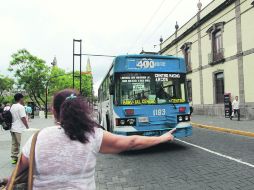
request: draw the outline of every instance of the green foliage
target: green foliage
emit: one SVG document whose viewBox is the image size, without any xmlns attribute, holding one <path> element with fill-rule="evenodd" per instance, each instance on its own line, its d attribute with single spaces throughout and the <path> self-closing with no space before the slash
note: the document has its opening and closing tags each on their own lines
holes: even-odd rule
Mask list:
<svg viewBox="0 0 254 190">
<path fill-rule="evenodd" d="M 40 107 L 45 104 L 44 98 L 46 81 L 49 76 L 49 73 L 50 69 L 45 63 L 45 61 L 31 54 L 26 50 L 22 49 L 15 53 L 10 57 L 12 58 L 10 62 L 9 70 L 13 72 L 17 80 L 17 85 L 22 88 L 28 93 L 31 100 L 37 103 L 38 106 Z"/>
<path fill-rule="evenodd" d="M 25 90 L 29 96 L 30 99 L 35 102 L 41 109 L 45 104 L 46 86 L 48 86 L 48 93 L 49 103 L 53 94 L 61 90 L 68 88 L 72 88 L 73 82 L 72 73 L 68 73 L 64 70 L 56 66 L 49 68 L 45 63 L 45 61 L 31 54 L 25 49 L 21 49 L 12 55 L 10 63 L 9 70 L 13 72 L 17 82 L 17 86 Z M 82 74 L 82 95 L 87 97 L 91 97 L 92 91 L 92 74 Z M 79 90 L 79 79 L 75 77 L 75 88 Z M 79 72 L 76 72 L 75 75 L 79 75 Z"/>
<path fill-rule="evenodd" d="M 6 103 L 11 103 L 11 104 L 15 102 L 14 99 L 13 95 L 9 96 L 5 96 L 3 101 L 1 102 L 3 103 L 8 102 Z"/>
<path fill-rule="evenodd" d="M 64 70 L 57 67 L 53 67 L 50 75 L 51 79 L 49 81 L 49 95 L 55 94 L 54 93 L 67 88 L 72 88 L 73 84 L 73 78 L 72 73 L 68 73 Z M 91 96 L 92 88 L 92 75 L 90 74 L 82 74 L 82 95 L 89 97 Z M 76 89 L 79 89 L 79 78 L 75 78 L 74 85 Z M 79 72 L 75 72 L 76 77 L 78 74 L 79 76 Z"/>
<path fill-rule="evenodd" d="M 14 84 L 14 80 L 13 79 L 8 77 L 0 76 L 0 103 L 6 102 L 10 102 L 9 101 L 7 97 L 8 96 L 4 96 L 4 91 L 8 91 L 12 90 Z"/>
</svg>

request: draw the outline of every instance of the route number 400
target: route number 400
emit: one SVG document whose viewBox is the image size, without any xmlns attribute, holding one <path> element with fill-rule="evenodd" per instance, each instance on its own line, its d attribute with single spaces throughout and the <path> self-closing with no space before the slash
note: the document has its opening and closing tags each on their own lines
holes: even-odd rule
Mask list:
<svg viewBox="0 0 254 190">
<path fill-rule="evenodd" d="M 143 59 L 139 61 L 136 66 L 139 68 L 154 68 L 155 66 L 155 62 L 151 59 Z"/>
<path fill-rule="evenodd" d="M 162 116 L 166 115 L 166 110 L 164 109 L 154 109 L 153 111 L 153 115 L 156 116 Z"/>
</svg>

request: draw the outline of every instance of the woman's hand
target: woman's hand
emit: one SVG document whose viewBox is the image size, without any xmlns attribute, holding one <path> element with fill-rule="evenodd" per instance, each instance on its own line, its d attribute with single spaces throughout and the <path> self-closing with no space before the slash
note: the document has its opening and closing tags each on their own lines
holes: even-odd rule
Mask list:
<svg viewBox="0 0 254 190">
<path fill-rule="evenodd" d="M 175 128 L 170 131 L 160 136 L 152 137 L 140 136 L 136 135 L 130 136 L 124 136 L 116 135 L 106 131 L 103 132 L 103 138 L 100 150 L 101 153 L 117 153 L 128 150 L 137 150 L 146 148 L 157 145 L 158 144 L 166 142 L 171 141 L 174 139 L 172 133 L 174 133 L 176 129 Z"/>
<path fill-rule="evenodd" d="M 161 143 L 165 142 L 172 141 L 174 140 L 174 136 L 172 135 L 176 130 L 176 128 L 173 129 L 166 133 L 160 136 L 161 142 Z"/>
</svg>

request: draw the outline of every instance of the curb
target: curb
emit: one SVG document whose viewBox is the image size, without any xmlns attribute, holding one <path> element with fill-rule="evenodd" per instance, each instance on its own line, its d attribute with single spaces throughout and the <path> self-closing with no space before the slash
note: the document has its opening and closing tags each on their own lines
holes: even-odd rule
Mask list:
<svg viewBox="0 0 254 190">
<path fill-rule="evenodd" d="M 228 133 L 239 135 L 251 137 L 254 137 L 254 133 L 250 132 L 243 131 L 231 129 L 218 127 L 214 126 L 205 125 L 203 124 L 195 123 L 191 122 L 191 123 L 193 126 L 194 127 L 207 129 L 215 131 L 223 132 Z"/>
</svg>

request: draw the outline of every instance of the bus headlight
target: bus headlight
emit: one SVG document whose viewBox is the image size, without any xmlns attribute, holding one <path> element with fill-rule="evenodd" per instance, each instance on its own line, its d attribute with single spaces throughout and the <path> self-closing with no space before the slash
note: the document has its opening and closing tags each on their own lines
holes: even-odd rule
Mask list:
<svg viewBox="0 0 254 190">
<path fill-rule="evenodd" d="M 120 120 L 120 125 L 124 125 L 125 124 L 125 120 Z"/>
<path fill-rule="evenodd" d="M 134 118 L 116 118 L 116 126 L 135 126 L 136 124 L 136 119 Z"/>
<path fill-rule="evenodd" d="M 127 122 L 127 124 L 132 125 L 134 125 L 135 121 L 135 119 L 128 119 Z"/>
<path fill-rule="evenodd" d="M 177 121 L 180 122 L 190 121 L 190 116 L 188 115 L 178 115 L 177 117 Z"/>
</svg>

